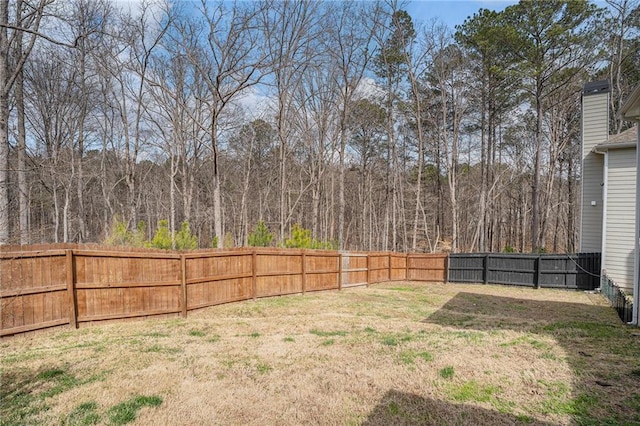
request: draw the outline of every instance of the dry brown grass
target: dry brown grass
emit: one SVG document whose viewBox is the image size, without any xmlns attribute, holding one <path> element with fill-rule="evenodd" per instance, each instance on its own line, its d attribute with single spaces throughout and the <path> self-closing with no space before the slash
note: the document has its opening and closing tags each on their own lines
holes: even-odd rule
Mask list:
<svg viewBox="0 0 640 426">
<path fill-rule="evenodd" d="M 349 290 L 265 299 L 213 307 L 190 314 L 189 319 L 166 319 L 101 325 L 75 330 L 54 330 L 37 335 L 6 339 L 0 343 L 2 365 L 1 424 L 109 424 L 112 407 L 137 395 L 160 396 L 161 405 L 141 407 L 133 424 L 259 424 L 560 424 L 626 424 L 640 421 L 640 343 L 635 331 L 621 324 L 602 296 L 576 292 L 525 289 L 498 286 L 425 284 L 400 282 Z"/>
</svg>

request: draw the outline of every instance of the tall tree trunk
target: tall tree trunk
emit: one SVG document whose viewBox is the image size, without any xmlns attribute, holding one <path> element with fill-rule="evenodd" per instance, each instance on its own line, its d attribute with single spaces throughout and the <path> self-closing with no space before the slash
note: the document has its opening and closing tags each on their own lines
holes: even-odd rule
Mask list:
<svg viewBox="0 0 640 426">
<path fill-rule="evenodd" d="M 314 235 L 321 235 L 320 222 L 319 224 L 321 193 L 321 178 L 317 175 L 315 173 L 313 177 L 314 181 L 312 188 L 312 217 L 311 221 L 312 225 L 312 230 Z M 323 237 L 327 237 L 323 234 L 327 233 L 322 231 Z"/>
<path fill-rule="evenodd" d="M 340 137 L 339 160 L 339 180 L 338 213 L 338 250 L 344 250 L 344 242 L 345 236 L 344 232 L 345 212 L 345 158 L 346 142 L 347 106 L 347 100 L 344 101 L 341 122 Z"/>
<path fill-rule="evenodd" d="M 437 199 L 435 225 L 435 230 L 436 234 L 440 235 L 444 227 L 444 200 L 442 184 L 442 162 L 441 158 L 442 154 L 441 147 L 444 142 L 441 137 L 437 137 L 436 148 L 436 171 L 437 175 L 436 180 L 436 193 Z M 439 241 L 435 241 L 436 246 Z"/>
<path fill-rule="evenodd" d="M 281 244 L 285 241 L 286 223 L 287 214 L 286 203 L 286 185 L 287 181 L 286 176 L 286 140 L 281 130 L 279 133 L 280 146 L 279 153 L 280 178 L 279 209 L 280 222 L 279 226 L 280 240 Z"/>
<path fill-rule="evenodd" d="M 170 232 L 172 243 L 172 249 L 176 249 L 175 233 L 176 229 L 176 187 L 177 185 L 175 181 L 176 179 L 178 166 L 176 164 L 176 157 L 173 151 L 170 154 L 170 204 Z"/>
<path fill-rule="evenodd" d="M 386 188 L 386 200 L 384 224 L 384 237 L 382 250 L 386 251 L 395 245 L 395 188 L 395 151 L 394 108 L 393 98 L 395 94 L 393 91 L 392 77 L 390 75 L 387 79 L 387 103 L 386 107 L 387 111 L 386 129 L 387 137 L 387 165 Z"/>
<path fill-rule="evenodd" d="M 569 155 L 568 162 L 568 173 L 567 171 L 568 179 L 568 192 L 567 196 L 568 200 L 567 227 L 567 252 L 571 253 L 575 252 L 576 242 L 575 243 L 574 220 L 574 215 L 576 214 L 575 203 L 573 168 L 573 157 Z"/>
<path fill-rule="evenodd" d="M 542 114 L 541 95 L 539 92 L 536 101 L 536 130 L 535 145 L 534 164 L 532 189 L 531 236 L 531 252 L 537 252 L 540 248 L 539 222 L 540 218 L 539 211 L 539 195 L 540 179 L 541 165 L 542 143 L 543 134 L 542 131 Z"/>
<path fill-rule="evenodd" d="M 424 166 L 424 134 L 422 126 L 422 108 L 418 84 L 415 74 L 411 71 L 409 74 L 410 79 L 414 96 L 416 123 L 416 128 L 418 143 L 417 174 L 416 190 L 415 195 L 416 199 L 414 208 L 413 227 L 412 235 L 411 250 L 415 252 L 417 249 L 417 242 L 419 215 L 421 209 L 422 185 L 422 170 Z M 425 228 L 425 234 L 427 233 L 427 229 Z"/>
<path fill-rule="evenodd" d="M 250 180 L 252 168 L 252 161 L 251 163 L 254 147 L 255 135 L 252 135 L 250 142 L 245 169 L 243 186 L 241 200 L 241 210 L 242 232 L 242 242 L 243 246 L 248 246 L 249 223 L 248 218 L 248 209 L 247 202 L 250 186 Z M 257 219 L 262 220 L 262 215 Z"/>
<path fill-rule="evenodd" d="M 9 210 L 9 149 L 8 130 L 9 108 L 9 88 L 7 82 L 9 75 L 9 43 L 7 35 L 8 12 L 9 0 L 1 0 L 0 3 L 0 245 L 9 243 L 9 231 L 10 227 Z"/>
<path fill-rule="evenodd" d="M 54 242 L 57 243 L 59 242 L 60 214 L 60 212 L 58 196 L 57 183 L 54 178 L 52 181 L 52 194 L 54 206 L 54 228 L 53 232 Z"/>
<path fill-rule="evenodd" d="M 86 69 L 84 45 L 84 38 L 78 42 L 81 43 L 80 62 L 79 66 L 80 70 L 81 98 L 80 112 L 78 126 L 78 151 L 76 169 L 77 167 L 77 181 L 78 225 L 79 230 L 78 241 L 80 243 L 84 242 L 88 237 L 86 228 L 85 219 L 84 194 L 84 180 L 83 169 L 85 120 L 87 113 L 87 105 L 88 99 L 86 81 Z"/>
<path fill-rule="evenodd" d="M 18 150 L 17 154 L 18 158 L 17 170 L 18 182 L 19 212 L 19 224 L 20 244 L 30 244 L 29 213 L 29 206 L 26 158 L 26 139 L 25 116 L 24 89 L 24 74 L 21 68 L 17 75 L 15 85 L 15 96 L 17 117 L 18 135 Z M 18 58 L 22 57 L 22 32 L 16 32 L 16 40 L 15 57 Z M 21 20 L 22 7 L 19 5 L 17 11 L 18 15 L 17 20 Z"/>
<path fill-rule="evenodd" d="M 69 221 L 70 199 L 70 187 L 65 187 L 64 192 L 63 216 L 63 242 L 65 243 L 69 242 Z"/>
<path fill-rule="evenodd" d="M 109 229 L 110 223 L 114 218 L 115 214 L 111 199 L 111 192 L 109 188 L 107 159 L 108 147 L 108 140 L 113 139 L 109 136 L 113 129 L 112 123 L 105 115 L 104 122 L 104 132 L 102 136 L 102 151 L 100 159 L 100 174 L 101 178 L 100 181 L 102 197 L 107 209 L 104 210 L 103 233 L 103 237 L 106 238 Z"/>
<path fill-rule="evenodd" d="M 371 171 L 368 171 L 367 176 L 368 185 L 369 215 L 368 238 L 368 249 L 369 251 L 373 250 L 374 244 L 373 238 L 374 220 L 374 215 L 373 192 L 372 175 Z"/>
<path fill-rule="evenodd" d="M 222 221 L 222 201 L 220 184 L 218 148 L 217 143 L 217 117 L 214 115 L 211 126 L 211 135 L 213 170 L 213 176 L 212 180 L 213 188 L 213 214 L 215 235 L 217 238 L 217 248 L 223 248 L 224 239 Z"/>
<path fill-rule="evenodd" d="M 11 90 L 23 67 L 27 57 L 33 48 L 47 1 L 41 0 L 37 3 L 31 4 L 32 12 L 29 17 L 28 30 L 32 31 L 30 38 L 24 49 L 22 47 L 23 30 L 19 27 L 26 25 L 22 16 L 22 1 L 18 1 L 15 5 L 16 9 L 16 28 L 14 32 L 13 42 L 20 45 L 20 56 L 15 57 L 13 63 L 10 63 L 11 43 L 8 32 L 10 0 L 0 0 L 0 245 L 10 243 L 9 186 L 9 140 L 8 133 L 9 111 L 9 98 Z"/>
<path fill-rule="evenodd" d="M 487 191 L 488 169 L 489 171 L 487 148 L 489 144 L 487 140 L 491 132 L 487 130 L 487 104 L 487 92 L 485 84 L 485 79 L 486 73 L 483 72 L 482 81 L 483 79 L 483 86 L 481 92 L 481 160 L 480 169 L 481 173 L 480 186 L 479 209 L 477 216 L 478 218 L 476 234 L 478 239 L 478 251 L 482 252 L 486 251 L 485 237 L 487 232 Z M 473 244 L 470 250 L 473 251 Z"/>
</svg>

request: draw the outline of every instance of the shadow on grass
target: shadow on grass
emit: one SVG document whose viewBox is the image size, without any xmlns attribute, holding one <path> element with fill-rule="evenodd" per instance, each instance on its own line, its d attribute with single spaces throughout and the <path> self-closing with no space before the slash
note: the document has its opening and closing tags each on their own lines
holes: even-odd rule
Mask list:
<svg viewBox="0 0 640 426">
<path fill-rule="evenodd" d="M 466 291 L 460 292 L 450 300 L 438 311 L 423 321 L 444 326 L 460 326 L 464 328 L 487 331 L 500 329 L 522 331 L 535 331 L 537 327 L 556 322 L 584 322 L 598 324 L 612 330 L 617 329 L 624 329 L 613 310 L 608 306 L 592 304 L 549 301 L 499 296 Z"/>
<path fill-rule="evenodd" d="M 543 384 L 548 387 L 549 402 L 545 407 L 546 414 L 570 415 L 579 424 L 639 424 L 640 420 L 640 338 L 628 327 L 620 322 L 613 309 L 605 305 L 563 302 L 507 297 L 465 291 L 459 293 L 445 304 L 442 308 L 422 321 L 450 328 L 488 332 L 507 330 L 523 333 L 520 338 L 507 342 L 495 348 L 496 355 L 514 345 L 527 345 L 541 357 L 553 359 L 558 355 L 573 370 L 574 383 L 561 383 Z M 564 402 L 557 403 L 558 392 L 563 393 Z M 554 353 L 554 349 L 558 345 L 563 349 L 563 354 Z M 548 345 L 549 336 L 557 345 Z"/>
<path fill-rule="evenodd" d="M 42 384 L 40 379 L 42 376 L 43 371 L 35 372 L 26 371 L 18 372 L 7 372 L 3 371 L 1 374 L 0 399 L 0 426 L 11 425 L 25 424 L 30 417 L 36 415 L 40 412 L 46 410 L 47 406 L 44 402 L 44 398 L 40 397 Z"/>
<path fill-rule="evenodd" d="M 545 423 L 537 422 L 530 418 L 523 416 L 516 416 L 470 405 L 449 403 L 444 401 L 426 398 L 413 394 L 392 390 L 387 393 L 362 424 L 364 426 L 411 425 L 431 425 L 454 424 L 459 425 L 463 424 L 470 425 L 516 425 L 520 424 L 535 425 L 551 425 L 551 423 Z"/>
<path fill-rule="evenodd" d="M 49 409 L 48 403 L 49 399 L 76 387 L 97 381 L 104 380 L 104 372 L 98 372 L 90 377 L 80 378 L 68 371 L 68 366 L 43 366 L 36 370 L 23 369 L 11 371 L 2 370 L 0 380 L 0 426 L 37 423 L 35 419 L 40 413 L 45 412 Z"/>
</svg>

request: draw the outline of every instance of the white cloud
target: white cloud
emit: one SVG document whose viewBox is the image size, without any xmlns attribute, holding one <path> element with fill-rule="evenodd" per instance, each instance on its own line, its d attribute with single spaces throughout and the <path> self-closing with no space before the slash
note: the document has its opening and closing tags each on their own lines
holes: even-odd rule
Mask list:
<svg viewBox="0 0 640 426">
<path fill-rule="evenodd" d="M 360 82 L 355 92 L 355 96 L 358 98 L 378 99 L 384 96 L 385 92 L 377 83 L 374 79 L 369 77 L 364 77 Z"/>
<path fill-rule="evenodd" d="M 241 97 L 240 97 L 234 102 L 242 108 L 246 118 L 250 121 L 260 118 L 266 118 L 272 109 L 274 98 L 264 93 L 260 90 L 260 86 L 253 86 L 244 91 Z"/>
</svg>

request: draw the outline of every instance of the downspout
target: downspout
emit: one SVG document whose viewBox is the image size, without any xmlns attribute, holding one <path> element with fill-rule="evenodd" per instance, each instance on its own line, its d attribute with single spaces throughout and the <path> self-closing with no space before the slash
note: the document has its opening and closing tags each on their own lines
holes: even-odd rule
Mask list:
<svg viewBox="0 0 640 426">
<path fill-rule="evenodd" d="M 640 194 L 640 158 L 639 154 L 640 142 L 640 120 L 636 120 L 638 123 L 637 137 L 638 139 L 636 147 L 636 192 L 635 227 L 635 241 L 634 264 L 633 304 L 632 315 L 632 320 L 630 324 L 634 325 L 638 325 L 638 311 L 640 307 L 640 302 L 639 273 L 638 269 L 639 267 L 640 241 L 640 212 L 639 208 Z"/>
</svg>

